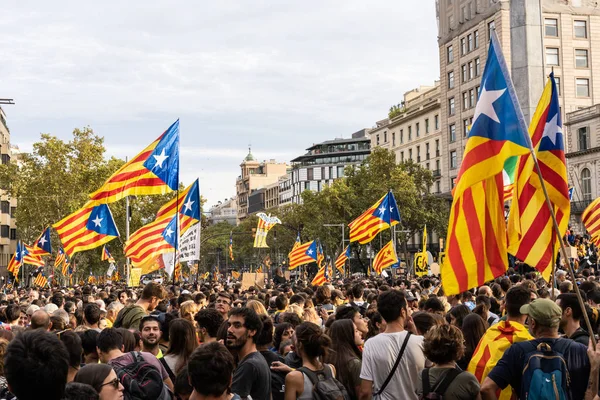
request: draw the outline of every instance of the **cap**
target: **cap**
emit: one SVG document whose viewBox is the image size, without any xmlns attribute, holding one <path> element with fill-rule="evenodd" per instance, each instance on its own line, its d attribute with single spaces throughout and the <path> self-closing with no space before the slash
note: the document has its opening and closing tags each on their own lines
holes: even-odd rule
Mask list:
<svg viewBox="0 0 600 400">
<path fill-rule="evenodd" d="M 551 327 L 558 327 L 562 316 L 562 310 L 553 300 L 543 299 L 537 299 L 528 304 L 521 306 L 520 313 L 529 316 L 534 320 L 541 325 Z"/>
<path fill-rule="evenodd" d="M 405 297 L 406 301 L 413 301 L 418 300 L 418 298 L 414 296 L 412 292 L 408 291 L 405 291 Z"/>
</svg>

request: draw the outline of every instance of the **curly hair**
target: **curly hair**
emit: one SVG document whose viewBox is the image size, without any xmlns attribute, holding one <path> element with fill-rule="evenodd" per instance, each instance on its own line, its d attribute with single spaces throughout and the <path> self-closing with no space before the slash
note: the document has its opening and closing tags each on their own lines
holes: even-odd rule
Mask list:
<svg viewBox="0 0 600 400">
<path fill-rule="evenodd" d="M 424 336 L 424 354 L 428 359 L 438 365 L 452 362 L 458 360 L 463 356 L 465 349 L 463 342 L 464 339 L 461 330 L 452 325 L 433 325 Z"/>
</svg>

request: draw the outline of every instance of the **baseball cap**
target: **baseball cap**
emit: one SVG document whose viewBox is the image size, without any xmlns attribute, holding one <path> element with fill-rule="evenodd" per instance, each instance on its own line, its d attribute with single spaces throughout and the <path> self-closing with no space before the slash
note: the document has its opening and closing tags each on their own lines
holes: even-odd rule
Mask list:
<svg viewBox="0 0 600 400">
<path fill-rule="evenodd" d="M 543 299 L 537 299 L 528 304 L 521 306 L 520 313 L 529 316 L 538 323 L 544 326 L 553 327 L 558 327 L 562 316 L 562 310 L 553 300 Z"/>
</svg>

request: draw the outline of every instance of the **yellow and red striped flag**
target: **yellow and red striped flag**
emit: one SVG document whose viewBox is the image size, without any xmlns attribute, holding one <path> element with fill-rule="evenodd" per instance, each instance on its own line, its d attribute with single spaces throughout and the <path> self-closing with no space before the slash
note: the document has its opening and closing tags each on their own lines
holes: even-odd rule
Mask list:
<svg viewBox="0 0 600 400">
<path fill-rule="evenodd" d="M 233 278 L 237 280 L 240 278 L 241 274 L 237 271 L 232 271 L 231 273 Z"/>
<path fill-rule="evenodd" d="M 567 179 L 564 143 L 558 95 L 553 74 L 551 73 L 531 122 L 529 130 L 533 146 L 536 151 L 540 169 L 560 230 L 560 239 L 555 232 L 552 217 L 547 205 L 541 182 L 534 165 L 534 160 L 530 154 L 519 157 L 514 190 L 515 198 L 512 202 L 509 217 L 508 232 L 509 244 L 508 251 L 520 260 L 537 269 L 547 281 L 549 281 L 554 257 L 558 250 L 561 239 L 567 231 L 570 214 L 570 203 Z"/>
<path fill-rule="evenodd" d="M 481 285 L 503 274 L 508 268 L 506 226 L 504 214 L 504 187 L 503 172 L 506 161 L 511 157 L 526 154 L 530 151 L 530 141 L 522 113 L 497 36 L 493 33 L 486 64 L 482 78 L 482 83 L 472 126 L 470 131 L 453 195 L 448 228 L 446 256 L 444 263 L 441 267 L 441 280 L 446 295 L 453 295 Z"/>
<path fill-rule="evenodd" d="M 398 262 L 398 258 L 396 253 L 394 244 L 393 240 L 385 245 L 377 254 L 373 262 L 373 269 L 377 274 L 381 274 L 384 269 L 390 267 Z"/>
<path fill-rule="evenodd" d="M 179 182 L 179 120 L 177 120 L 157 139 L 130 161 L 126 163 L 110 177 L 106 181 L 98 190 L 90 195 L 91 202 L 94 204 L 109 203 L 117 201 L 127 196 L 163 194 L 177 190 Z"/>
<path fill-rule="evenodd" d="M 46 264 L 45 263 L 40 256 L 34 255 L 32 254 L 34 250 L 33 250 L 32 246 L 27 245 L 23 244 L 25 251 L 23 255 L 23 264 L 25 264 L 37 266 L 43 266 Z"/>
<path fill-rule="evenodd" d="M 107 261 L 110 263 L 115 263 L 115 259 L 114 258 L 111 254 L 107 246 L 105 244 L 103 247 L 101 259 L 103 260 L 101 261 Z"/>
<path fill-rule="evenodd" d="M 344 267 L 351 254 L 350 244 L 346 246 L 346 247 L 340 254 L 337 258 L 335 262 L 335 266 L 339 272 L 343 275 L 345 271 Z"/>
<path fill-rule="evenodd" d="M 65 255 L 64 251 L 62 247 L 60 247 L 57 252 L 57 254 L 54 263 L 54 267 L 56 268 L 60 268 L 65 261 Z"/>
<path fill-rule="evenodd" d="M 325 272 L 326 266 L 322 266 L 318 271 L 317 273 L 311 282 L 311 285 L 316 286 L 320 286 L 326 283 L 327 283 L 326 270 Z"/>
<path fill-rule="evenodd" d="M 181 281 L 182 279 L 182 267 L 180 263 L 177 263 L 177 264 L 174 269 L 174 278 L 172 278 L 176 281 Z"/>
<path fill-rule="evenodd" d="M 23 257 L 25 252 L 21 241 L 18 241 L 16 249 L 7 267 L 8 272 L 10 272 L 16 277 L 18 274 L 21 267 L 23 263 Z"/>
<path fill-rule="evenodd" d="M 258 221 L 254 241 L 253 248 L 268 248 L 266 241 L 267 236 L 269 231 L 277 224 L 281 224 L 281 221 L 277 217 L 265 214 L 265 213 L 257 213 Z"/>
<path fill-rule="evenodd" d="M 373 240 L 378 233 L 395 225 L 400 222 L 400 216 L 396 201 L 391 190 L 356 219 L 349 223 L 350 231 L 350 242 L 358 241 L 361 244 L 366 244 Z"/>
<path fill-rule="evenodd" d="M 480 341 L 468 366 L 468 372 L 473 373 L 481 384 L 489 373 L 502 357 L 504 353 L 512 344 L 533 339 L 525 326 L 513 321 L 501 321 L 489 328 Z M 509 385 L 497 396 L 499 400 L 510 400 L 513 393 L 510 385 Z"/>
<path fill-rule="evenodd" d="M 41 271 L 40 273 L 38 273 L 34 280 L 34 285 L 42 287 L 44 287 L 48 284 L 48 280 L 47 279 Z"/>
<path fill-rule="evenodd" d="M 47 227 L 29 249 L 30 255 L 35 256 L 42 256 L 51 255 L 52 251 L 51 244 L 50 227 Z"/>
<path fill-rule="evenodd" d="M 317 261 L 318 255 L 317 243 L 315 240 L 299 245 L 298 246 L 296 241 L 292 250 L 288 255 L 289 261 L 288 269 L 294 269 L 299 266 L 305 264 Z"/>
<path fill-rule="evenodd" d="M 261 265 L 256 269 L 256 273 L 263 273 L 263 266 Z"/>
<path fill-rule="evenodd" d="M 586 229 L 590 236 L 591 241 L 595 243 L 596 245 L 600 245 L 600 198 L 597 198 L 586 208 L 582 214 L 582 221 Z"/>
<path fill-rule="evenodd" d="M 118 237 L 119 233 L 109 208 L 107 204 L 102 204 L 95 206 L 88 202 L 85 206 L 53 225 L 57 232 L 63 245 L 64 250 L 67 255 L 71 256 L 77 252 L 92 249 L 100 246 Z"/>
</svg>

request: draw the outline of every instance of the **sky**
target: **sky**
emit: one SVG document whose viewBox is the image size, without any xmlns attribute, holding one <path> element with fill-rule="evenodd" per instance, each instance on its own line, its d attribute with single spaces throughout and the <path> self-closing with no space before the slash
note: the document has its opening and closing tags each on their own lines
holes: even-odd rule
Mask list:
<svg viewBox="0 0 600 400">
<path fill-rule="evenodd" d="M 181 181 L 187 185 L 199 176 L 202 193 L 210 206 L 235 194 L 235 181 L 250 144 L 257 160 L 274 159 L 282 163 L 300 155 L 314 143 L 349 135 L 386 117 L 389 107 L 402 101 L 404 92 L 439 79 L 437 36 L 434 1 L 349 0 L 293 1 L 112 1 L 95 2 L 34 0 L 25 2 L 3 2 L 0 23 L 0 98 L 13 98 L 16 104 L 3 106 L 11 133 L 11 142 L 28 152 L 41 133 L 50 133 L 68 141 L 74 128 L 88 126 L 105 139 L 108 156 L 133 157 L 179 118 L 181 133 Z"/>
</svg>

